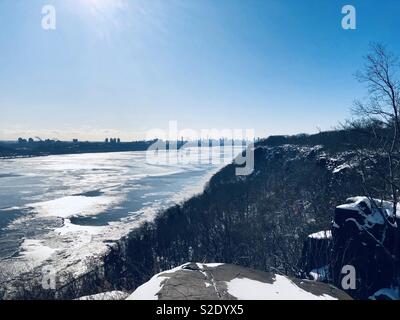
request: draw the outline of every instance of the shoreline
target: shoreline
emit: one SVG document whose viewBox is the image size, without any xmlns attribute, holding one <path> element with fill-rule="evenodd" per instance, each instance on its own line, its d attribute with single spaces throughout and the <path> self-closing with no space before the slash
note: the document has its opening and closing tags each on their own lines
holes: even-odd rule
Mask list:
<svg viewBox="0 0 400 320">
<path fill-rule="evenodd" d="M 78 276 L 69 283 L 61 282 L 60 290 L 63 291 L 65 286 L 74 286 L 77 282 L 86 281 L 90 282 L 94 274 L 103 275 L 106 273 L 105 269 L 110 268 L 103 262 L 109 260 L 109 256 L 114 254 L 115 250 L 122 250 L 128 241 L 132 234 L 139 232 L 144 224 L 149 223 L 153 223 L 156 218 L 162 215 L 169 209 L 183 204 L 188 200 L 201 194 L 204 192 L 211 178 L 221 170 L 226 165 L 222 165 L 212 169 L 207 173 L 194 185 L 188 180 L 182 190 L 173 195 L 171 199 L 172 203 L 167 206 L 160 208 L 156 210 L 152 210 L 152 206 L 145 207 L 144 210 L 150 212 L 146 213 L 124 231 L 121 225 L 121 235 L 117 238 L 112 238 L 103 241 L 102 249 L 97 252 L 93 252 L 92 264 L 87 267 L 94 267 L 90 269 L 81 269 L 82 273 L 75 275 Z M 2 284 L 3 295 L 6 294 L 5 299 L 9 294 L 11 299 L 16 284 L 20 283 L 24 283 L 30 278 L 40 280 L 37 276 L 40 272 L 42 266 L 48 264 L 53 264 L 51 259 L 27 271 L 23 270 L 17 276 L 10 278 Z M 60 265 L 58 270 L 61 276 L 70 272 L 74 273 L 75 268 L 69 269 Z M 56 293 L 62 298 L 69 296 L 61 293 Z M 84 292 L 85 295 L 93 292 Z M 108 279 L 104 277 L 104 282 Z M 18 293 L 16 288 L 14 293 Z M 11 267 L 11 260 L 9 259 Z M 107 289 L 106 287 L 101 289 Z"/>
</svg>

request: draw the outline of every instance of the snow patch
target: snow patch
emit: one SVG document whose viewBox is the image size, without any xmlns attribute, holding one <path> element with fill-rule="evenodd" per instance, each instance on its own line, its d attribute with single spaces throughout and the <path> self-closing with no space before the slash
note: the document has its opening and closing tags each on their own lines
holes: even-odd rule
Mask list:
<svg viewBox="0 0 400 320">
<path fill-rule="evenodd" d="M 126 300 L 158 300 L 158 294 L 163 287 L 162 282 L 170 278 L 168 275 L 176 272 L 180 270 L 190 271 L 183 268 L 190 263 L 185 264 L 177 267 L 155 275 L 147 282 L 137 288 Z"/>
<path fill-rule="evenodd" d="M 121 291 L 108 291 L 110 292 L 105 292 L 93 295 L 88 296 L 84 296 L 77 299 L 75 300 L 123 300 L 129 295 L 125 292 Z"/>
<path fill-rule="evenodd" d="M 162 282 L 165 280 L 169 279 L 169 277 L 165 277 L 157 275 L 156 275 L 149 281 L 145 283 L 136 289 L 127 299 L 128 300 L 158 300 L 158 294 L 162 288 Z"/>
<path fill-rule="evenodd" d="M 329 265 L 327 265 L 322 267 L 314 269 L 309 272 L 309 275 L 316 281 L 323 281 L 328 279 L 329 273 Z"/>
<path fill-rule="evenodd" d="M 66 197 L 60 198 L 53 200 L 44 202 L 36 203 L 27 206 L 30 207 L 40 216 L 45 217 L 54 217 L 67 218 L 76 215 L 95 215 L 102 212 L 116 202 L 116 198 L 107 196 L 92 197 L 80 196 L 68 196 Z"/>
<path fill-rule="evenodd" d="M 347 203 L 339 206 L 336 208 L 343 209 L 362 211 L 360 206 L 363 202 L 366 206 L 367 204 L 368 209 L 374 213 L 380 209 L 385 215 L 389 216 L 393 215 L 393 202 L 376 199 L 371 199 L 367 197 L 363 196 L 357 196 L 353 197 L 347 199 Z M 397 204 L 396 211 L 398 216 L 400 216 L 400 204 Z"/>
<path fill-rule="evenodd" d="M 23 243 L 21 244 L 21 248 L 20 255 L 27 259 L 35 264 L 40 263 L 49 259 L 57 250 L 44 245 L 43 246 L 43 241 L 39 240 L 29 239 L 25 239 Z"/>
<path fill-rule="evenodd" d="M 246 278 L 236 278 L 226 283 L 228 289 L 228 293 L 239 300 L 337 300 L 337 299 L 326 294 L 319 296 L 306 291 L 299 287 L 287 278 L 277 274 L 274 283 L 270 284 Z"/>
<path fill-rule="evenodd" d="M 196 263 L 197 267 L 201 270 L 204 270 L 204 267 L 211 268 L 215 268 L 225 264 L 221 263 Z"/>
<path fill-rule="evenodd" d="M 352 167 L 348 164 L 343 164 L 339 166 L 335 168 L 334 167 L 333 173 L 337 173 L 341 172 L 341 171 Z"/>
<path fill-rule="evenodd" d="M 318 239 L 332 239 L 332 232 L 329 230 L 325 230 L 327 231 L 322 231 L 312 234 L 308 236 L 309 238 Z"/>
<path fill-rule="evenodd" d="M 64 223 L 63 227 L 57 228 L 53 231 L 58 234 L 62 236 L 63 236 L 69 233 L 84 233 L 91 236 L 99 234 L 107 227 L 97 226 L 87 226 L 72 224 L 70 220 L 68 219 L 64 219 Z"/>
<path fill-rule="evenodd" d="M 205 266 L 209 268 L 214 268 L 224 265 L 224 263 L 206 263 L 208 264 L 203 264 L 203 266 Z"/>
</svg>

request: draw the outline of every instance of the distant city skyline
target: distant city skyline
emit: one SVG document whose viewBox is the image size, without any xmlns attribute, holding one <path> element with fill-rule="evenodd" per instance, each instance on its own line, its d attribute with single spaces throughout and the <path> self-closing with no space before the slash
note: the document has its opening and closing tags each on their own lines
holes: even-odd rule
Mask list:
<svg viewBox="0 0 400 320">
<path fill-rule="evenodd" d="M 68 0 L 2 0 L 0 4 L 0 140 L 35 137 L 44 139 L 104 141 L 106 137 L 119 137 L 123 141 L 144 140 L 147 131 L 157 128 L 167 130 L 169 121 L 177 121 L 179 129 L 254 129 L 256 138 L 280 134 L 315 133 L 319 130 L 328 130 L 350 116 L 350 109 L 354 99 L 365 97 L 365 90 L 354 78 L 354 73 L 361 67 L 370 42 L 380 42 L 388 45 L 391 50 L 400 55 L 398 38 L 400 6 L 397 0 L 386 0 L 384 6 L 377 0 L 328 1 L 256 0 Z M 357 11 L 357 29 L 344 31 L 341 24 L 343 5 L 352 4 Z M 42 7 L 51 4 L 56 10 L 56 30 L 42 29 Z"/>
</svg>

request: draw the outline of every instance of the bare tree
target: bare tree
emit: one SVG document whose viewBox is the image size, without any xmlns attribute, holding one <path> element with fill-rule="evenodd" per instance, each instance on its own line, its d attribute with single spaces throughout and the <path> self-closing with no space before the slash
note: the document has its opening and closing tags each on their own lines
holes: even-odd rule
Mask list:
<svg viewBox="0 0 400 320">
<path fill-rule="evenodd" d="M 364 70 L 357 73 L 356 77 L 361 83 L 366 84 L 368 91 L 368 99 L 364 102 L 356 101 L 353 111 L 361 120 L 357 122 L 353 122 L 353 127 L 362 126 L 367 129 L 369 134 L 373 137 L 375 150 L 380 156 L 385 158 L 387 162 L 386 169 L 382 170 L 382 178 L 386 181 L 389 186 L 391 196 L 393 203 L 393 214 L 396 215 L 397 207 L 399 200 L 399 171 L 400 161 L 399 152 L 400 124 L 399 120 L 400 104 L 400 82 L 399 75 L 400 67 L 398 57 L 388 51 L 386 47 L 380 44 L 371 44 L 371 51 L 365 58 Z M 365 123 L 370 124 L 365 127 Z"/>
</svg>

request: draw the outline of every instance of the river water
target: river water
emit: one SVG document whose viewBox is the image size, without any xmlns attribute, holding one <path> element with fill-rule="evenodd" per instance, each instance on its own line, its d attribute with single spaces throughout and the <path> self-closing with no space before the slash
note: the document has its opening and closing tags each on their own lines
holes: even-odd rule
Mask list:
<svg viewBox="0 0 400 320">
<path fill-rule="evenodd" d="M 194 148 L 189 151 L 179 151 L 174 154 L 180 160 L 168 162 L 149 161 L 146 152 L 134 152 L 64 155 L 30 158 L 8 159 L 0 160 L 0 274 L 3 278 L 14 277 L 20 273 L 42 265 L 50 265 L 57 269 L 71 269 L 73 273 L 79 273 L 85 270 L 87 259 L 103 254 L 107 242 L 117 240 L 146 220 L 151 220 L 159 210 L 180 202 L 201 191 L 208 179 L 220 168 L 230 161 L 241 149 L 210 148 L 206 153 L 203 149 Z"/>
</svg>

